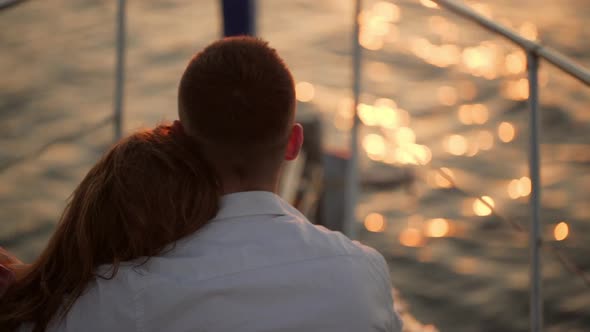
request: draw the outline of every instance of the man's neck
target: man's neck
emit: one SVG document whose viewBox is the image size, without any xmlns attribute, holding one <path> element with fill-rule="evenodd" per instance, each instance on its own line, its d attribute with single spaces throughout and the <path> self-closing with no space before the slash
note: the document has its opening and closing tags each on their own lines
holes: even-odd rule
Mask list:
<svg viewBox="0 0 590 332">
<path fill-rule="evenodd" d="M 223 181 L 222 194 L 223 195 L 240 192 L 251 191 L 266 191 L 274 193 L 278 193 L 278 183 L 274 182 L 270 183 L 250 183 L 252 184 L 244 183 L 239 183 L 235 181 Z"/>
</svg>

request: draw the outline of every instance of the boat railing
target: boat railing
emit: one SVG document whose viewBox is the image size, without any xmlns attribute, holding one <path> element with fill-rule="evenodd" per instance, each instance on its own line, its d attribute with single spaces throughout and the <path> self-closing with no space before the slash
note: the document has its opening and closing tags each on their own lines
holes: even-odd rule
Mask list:
<svg viewBox="0 0 590 332">
<path fill-rule="evenodd" d="M 22 3 L 27 0 L 0 0 L 0 10 L 5 9 L 6 9 L 15 5 Z"/>
<path fill-rule="evenodd" d="M 532 188 L 529 202 L 531 213 L 529 232 L 530 256 L 530 313 L 531 331 L 538 332 L 542 330 L 543 313 L 542 308 L 541 281 L 541 257 L 540 252 L 543 241 L 541 234 L 540 216 L 541 204 L 540 156 L 539 109 L 539 60 L 545 60 L 566 74 L 577 79 L 585 85 L 590 86 L 590 71 L 558 52 L 535 41 L 531 40 L 488 18 L 469 7 L 454 0 L 428 0 L 431 4 L 456 14 L 476 24 L 494 34 L 504 37 L 522 49 L 526 54 L 527 64 L 528 86 L 529 93 L 527 99 L 530 110 L 529 117 L 529 144 L 528 149 L 529 163 L 528 167 Z M 355 0 L 353 39 L 354 48 L 352 65 L 353 77 L 352 91 L 354 102 L 354 114 L 350 144 L 351 157 L 348 172 L 346 204 L 349 208 L 347 221 L 349 234 L 353 236 L 354 214 L 354 210 L 358 190 L 357 171 L 358 157 L 358 131 L 361 124 L 357 110 L 361 88 L 361 60 L 362 54 L 359 39 L 360 25 L 359 21 L 362 5 L 362 0 Z M 572 272 L 579 274 L 584 280 L 588 287 L 590 284 L 585 274 L 561 253 L 557 253 L 562 263 Z M 487 201 L 479 197 L 480 201 L 493 211 L 493 207 Z M 441 175 L 452 183 L 452 178 L 446 174 Z M 521 226 L 516 225 L 516 229 L 524 230 Z M 557 250 L 557 247 L 548 247 Z"/>
</svg>

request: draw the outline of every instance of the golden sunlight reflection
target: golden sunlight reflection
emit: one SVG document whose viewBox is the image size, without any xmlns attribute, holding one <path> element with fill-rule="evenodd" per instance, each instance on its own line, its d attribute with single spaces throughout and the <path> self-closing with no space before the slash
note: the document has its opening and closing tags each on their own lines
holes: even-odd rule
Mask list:
<svg viewBox="0 0 590 332">
<path fill-rule="evenodd" d="M 373 34 L 379 36 L 384 36 L 388 34 L 389 32 L 390 26 L 385 17 L 381 16 L 372 16 L 369 20 L 366 26 L 366 30 L 367 29 Z"/>
<path fill-rule="evenodd" d="M 302 102 L 308 102 L 312 100 L 314 96 L 315 92 L 314 86 L 311 83 L 307 82 L 298 82 L 296 85 L 296 99 Z"/>
<path fill-rule="evenodd" d="M 490 131 L 484 130 L 482 130 L 478 132 L 477 137 L 478 144 L 480 149 L 484 151 L 486 151 L 492 149 L 494 145 L 494 136 Z"/>
<path fill-rule="evenodd" d="M 428 40 L 424 38 L 416 38 L 412 40 L 410 47 L 416 56 L 429 63 L 438 67 L 447 67 L 459 63 L 461 56 L 461 51 L 457 45 L 451 44 L 434 45 Z"/>
<path fill-rule="evenodd" d="M 530 195 L 532 189 L 532 185 L 531 181 L 529 177 L 524 176 L 519 179 L 519 190 L 520 196 L 524 196 L 523 197 Z"/>
<path fill-rule="evenodd" d="M 421 230 L 417 228 L 413 227 L 407 227 L 400 232 L 399 239 L 400 243 L 405 246 L 410 247 L 421 247 L 424 243 L 424 239 Z"/>
<path fill-rule="evenodd" d="M 364 124 L 368 126 L 373 126 L 377 125 L 377 119 L 373 106 L 361 103 L 357 106 L 357 110 L 359 118 L 363 123 Z"/>
<path fill-rule="evenodd" d="M 411 128 L 407 127 L 401 127 L 396 131 L 395 136 L 397 143 L 401 145 L 406 144 L 411 144 L 415 143 L 415 141 L 416 137 L 414 132 Z"/>
<path fill-rule="evenodd" d="M 482 3 L 474 3 L 470 5 L 472 9 L 477 12 L 483 16 L 488 18 L 492 18 L 492 12 L 490 7 L 489 6 L 489 5 Z"/>
<path fill-rule="evenodd" d="M 554 238 L 558 241 L 562 241 L 566 239 L 568 237 L 569 233 L 569 227 L 567 223 L 562 221 L 555 226 L 554 231 Z"/>
<path fill-rule="evenodd" d="M 454 180 L 454 176 L 451 170 L 443 167 L 438 170 L 433 170 L 429 172 L 427 178 L 428 184 L 433 187 L 444 188 L 452 188 L 453 185 L 452 180 Z"/>
<path fill-rule="evenodd" d="M 443 44 L 437 48 L 437 53 L 433 55 L 434 57 L 433 64 L 434 64 L 440 67 L 447 67 L 458 63 L 460 58 L 461 52 L 458 46 L 451 44 Z"/>
<path fill-rule="evenodd" d="M 386 147 L 384 139 L 382 136 L 375 134 L 369 134 L 364 137 L 362 143 L 363 147 L 367 153 L 368 157 L 373 160 L 383 160 L 385 156 L 386 152 Z"/>
<path fill-rule="evenodd" d="M 529 22 L 525 22 L 520 26 L 519 30 L 520 34 L 524 36 L 526 38 L 530 40 L 536 40 L 538 36 L 538 33 L 537 28 L 534 23 Z"/>
<path fill-rule="evenodd" d="M 426 227 L 426 232 L 425 232 L 428 237 L 434 237 L 438 238 L 443 237 L 448 234 L 450 227 L 449 228 L 449 223 L 446 219 L 440 218 L 435 218 L 437 219 L 432 219 L 427 222 Z"/>
<path fill-rule="evenodd" d="M 515 199 L 528 196 L 531 193 L 532 187 L 531 181 L 529 177 L 524 176 L 519 179 L 515 179 L 510 181 L 508 185 L 508 193 L 510 198 Z"/>
<path fill-rule="evenodd" d="M 493 79 L 497 77 L 496 66 L 496 53 L 498 53 L 498 49 L 495 44 L 488 42 L 483 42 L 478 46 L 465 48 L 462 53 L 462 59 L 464 64 L 471 73 L 476 76 L 483 77 L 487 79 Z"/>
<path fill-rule="evenodd" d="M 461 53 L 459 47 L 453 44 L 448 44 L 436 45 L 424 38 L 413 38 L 411 42 L 410 48 L 415 55 L 421 58 L 428 63 L 440 67 L 447 67 L 456 64 L 460 61 Z"/>
<path fill-rule="evenodd" d="M 473 201 L 473 212 L 478 216 L 487 216 L 489 215 L 493 212 L 492 209 L 488 206 L 495 207 L 495 205 L 494 201 L 491 197 L 487 196 L 482 196 L 482 197 Z M 485 202 L 490 205 L 489 206 L 484 203 Z"/>
<path fill-rule="evenodd" d="M 387 98 L 379 98 L 374 102 L 374 106 L 373 110 L 376 122 L 383 127 L 393 129 L 399 126 L 400 122 L 399 115 L 396 111 L 397 107 L 396 103 L 392 100 Z"/>
<path fill-rule="evenodd" d="M 522 51 L 518 50 L 507 55 L 505 61 L 505 68 L 507 73 L 512 74 L 518 74 L 524 72 L 526 69 L 526 54 Z"/>
<path fill-rule="evenodd" d="M 487 106 L 482 104 L 475 104 L 471 105 L 467 104 L 465 105 L 461 105 L 459 109 L 457 114 L 460 122 L 466 125 L 475 124 L 483 124 L 487 122 L 489 118 L 489 112 Z"/>
<path fill-rule="evenodd" d="M 509 99 L 514 100 L 523 100 L 527 99 L 529 95 L 529 90 L 528 81 L 526 78 L 522 78 L 514 81 L 507 81 L 502 84 L 501 92 L 503 96 Z"/>
<path fill-rule="evenodd" d="M 388 107 L 377 107 L 376 110 L 377 117 L 379 124 L 383 127 L 391 129 L 398 127 L 400 121 L 397 113 L 392 109 Z"/>
<path fill-rule="evenodd" d="M 474 104 L 472 108 L 472 118 L 474 123 L 479 124 L 483 124 L 487 122 L 489 117 L 488 107 L 482 104 Z"/>
<path fill-rule="evenodd" d="M 466 156 L 471 157 L 476 156 L 479 151 L 479 146 L 477 141 L 470 141 L 469 143 L 468 141 L 468 146 L 467 150 L 465 154 Z"/>
<path fill-rule="evenodd" d="M 363 10 L 359 15 L 358 20 L 360 25 L 359 38 L 359 42 L 361 46 L 369 50 L 378 50 L 383 48 L 385 41 L 392 42 L 397 40 L 399 33 L 396 26 L 392 24 L 400 20 L 401 15 L 400 8 L 396 5 L 392 3 L 384 1 L 379 2 L 374 4 L 370 10 Z"/>
<path fill-rule="evenodd" d="M 378 15 L 382 16 L 387 20 L 391 22 L 395 22 L 399 21 L 400 17 L 401 17 L 400 8 L 396 5 L 390 2 L 381 1 L 373 5 L 372 11 Z"/>
<path fill-rule="evenodd" d="M 390 129 L 394 129 L 398 127 L 402 124 L 405 124 L 410 121 L 407 119 L 409 116 L 406 111 L 397 109 L 397 106 L 393 100 L 385 98 L 380 98 L 375 101 L 374 106 L 361 103 L 358 105 L 357 109 L 360 120 L 367 126 L 376 126 L 378 125 Z"/>
<path fill-rule="evenodd" d="M 379 50 L 384 47 L 384 42 L 382 38 L 379 36 L 372 33 L 368 32 L 364 29 L 361 29 L 361 31 L 359 35 L 359 42 L 361 46 L 369 50 L 373 50 L 374 51 Z"/>
<path fill-rule="evenodd" d="M 460 155 L 464 155 L 467 151 L 468 145 L 467 146 L 467 141 L 464 136 L 456 134 L 448 136 L 445 140 L 445 147 L 447 151 L 451 154 L 458 156 Z"/>
<path fill-rule="evenodd" d="M 405 164 L 424 165 L 428 164 L 432 158 L 432 154 L 429 148 L 423 145 L 409 143 L 403 145 L 399 148 L 395 150 L 395 161 L 401 164 Z"/>
<path fill-rule="evenodd" d="M 412 40 L 411 44 L 411 48 L 414 53 L 415 54 L 419 57 L 423 58 L 427 58 L 432 52 L 434 45 L 431 44 L 427 39 L 423 38 L 417 38 Z"/>
<path fill-rule="evenodd" d="M 463 61 L 468 68 L 473 69 L 484 66 L 488 60 L 482 52 L 478 49 L 474 47 L 464 49 L 462 55 Z"/>
<path fill-rule="evenodd" d="M 519 182 L 519 180 L 515 179 L 516 180 L 511 180 L 509 184 L 508 185 L 508 193 L 510 198 L 512 199 L 516 199 L 520 197 Z"/>
<path fill-rule="evenodd" d="M 515 137 L 516 135 L 516 131 L 515 126 L 508 122 L 502 122 L 498 127 L 498 135 L 501 141 L 505 143 L 511 142 Z"/>
<path fill-rule="evenodd" d="M 428 8 L 438 8 L 438 5 L 434 2 L 430 0 L 420 0 L 420 3 L 424 6 Z"/>
<path fill-rule="evenodd" d="M 388 107 L 394 109 L 398 108 L 397 107 L 397 104 L 392 99 L 388 98 L 379 98 L 375 100 L 374 105 L 376 107 Z"/>
<path fill-rule="evenodd" d="M 439 101 L 442 105 L 450 106 L 454 105 L 457 101 L 457 93 L 455 88 L 448 86 L 443 86 L 438 88 L 437 92 L 437 96 Z"/>
<path fill-rule="evenodd" d="M 419 163 L 422 165 L 428 164 L 432 159 L 432 153 L 430 149 L 427 146 L 423 145 L 415 145 L 416 149 L 415 154 L 417 158 Z"/>
<path fill-rule="evenodd" d="M 448 21 L 446 18 L 436 15 L 429 17 L 428 22 L 430 30 L 441 37 L 441 39 L 447 42 L 456 42 L 458 34 L 458 29 L 455 23 Z M 458 47 L 451 45 L 455 47 L 458 52 Z"/>
<path fill-rule="evenodd" d="M 381 232 L 385 230 L 385 221 L 384 216 L 378 213 L 369 213 L 364 220 L 364 225 L 367 230 L 371 232 Z"/>
</svg>

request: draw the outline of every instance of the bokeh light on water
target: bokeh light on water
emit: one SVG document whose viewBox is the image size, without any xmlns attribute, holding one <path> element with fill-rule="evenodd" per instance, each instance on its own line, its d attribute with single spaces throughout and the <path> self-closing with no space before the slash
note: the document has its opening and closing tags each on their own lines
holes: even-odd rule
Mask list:
<svg viewBox="0 0 590 332">
<path fill-rule="evenodd" d="M 554 234 L 555 240 L 559 241 L 563 241 L 564 240 L 568 237 L 569 233 L 569 227 L 567 223 L 565 222 L 560 222 L 555 226 L 554 230 Z"/>
<path fill-rule="evenodd" d="M 507 275 L 478 288 L 486 297 L 473 296 L 470 301 L 486 306 L 492 299 L 510 295 L 513 300 L 503 308 L 527 307 L 514 293 L 526 299 L 528 271 L 527 235 L 513 230 L 513 223 L 523 225 L 525 232 L 530 218 L 528 203 L 533 188 L 527 170 L 528 154 L 528 108 L 526 103 L 529 93 L 525 53 L 501 39 L 450 15 L 429 0 L 395 1 L 400 13 L 400 19 L 390 24 L 396 27 L 397 41 L 391 45 L 385 38 L 378 48 L 365 46 L 364 60 L 369 63 L 380 62 L 369 66 L 391 75 L 389 80 L 382 75 L 367 74 L 359 114 L 364 125 L 360 132 L 384 136 L 385 158 L 377 162 L 415 171 L 416 183 L 409 187 L 402 186 L 389 194 L 371 194 L 360 209 L 386 215 L 388 231 L 370 237 L 403 259 L 410 257 L 428 265 L 414 270 L 417 274 L 432 268 L 441 273 L 447 268 L 460 276 L 485 279 L 487 275 Z M 590 149 L 590 141 L 582 128 L 589 128 L 590 119 L 582 106 L 590 94 L 583 87 L 542 63 L 539 78 L 542 105 L 543 207 L 542 225 L 546 241 L 565 241 L 567 252 L 577 261 L 585 242 L 572 240 L 589 234 L 587 226 L 572 235 L 571 218 L 576 215 L 576 225 L 590 220 L 587 205 L 589 199 L 586 154 L 581 149 Z M 550 27 L 560 25 L 554 19 L 560 4 L 549 1 L 522 4 L 464 1 L 482 15 L 498 20 L 531 40 L 551 41 L 557 45 L 568 43 L 564 50 L 580 49 L 568 33 L 553 33 Z M 412 144 L 428 149 L 428 163 L 418 160 L 416 153 L 405 153 L 398 159 L 390 151 L 404 151 L 395 144 L 396 134 L 387 128 L 371 106 L 374 100 L 385 98 L 395 101 L 394 109 L 407 109 L 410 121 L 404 127 L 412 131 Z M 577 275 L 571 274 L 547 251 L 547 278 L 570 284 L 569 288 L 584 292 Z M 527 311 L 518 309 L 504 315 L 510 321 L 495 330 L 517 330 L 526 328 Z M 551 302 L 571 303 L 567 292 L 553 289 Z M 567 23 L 577 27 L 571 33 L 581 36 L 579 14 L 576 20 Z M 370 163 L 364 163 L 368 173 L 385 170 Z M 548 321 L 557 322 L 556 310 L 550 310 Z M 570 202 L 572 192 L 578 192 L 577 203 Z M 573 56 L 587 58 L 582 49 Z M 543 12 L 544 17 L 532 18 L 536 11 Z M 577 305 L 577 317 L 581 317 L 582 307 Z M 367 2 L 366 8 L 373 8 L 375 2 Z M 500 261 L 511 261 L 509 269 Z M 416 291 L 422 299 L 430 295 Z M 567 217 L 567 223 L 554 222 Z M 574 160 L 586 160 L 574 166 Z M 383 69 L 388 60 L 391 68 Z M 471 330 L 479 330 L 475 322 Z"/>
</svg>

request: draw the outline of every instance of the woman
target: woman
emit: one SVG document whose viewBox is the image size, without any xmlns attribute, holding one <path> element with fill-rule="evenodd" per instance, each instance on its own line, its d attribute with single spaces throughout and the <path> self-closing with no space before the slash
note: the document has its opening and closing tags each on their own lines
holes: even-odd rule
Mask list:
<svg viewBox="0 0 590 332">
<path fill-rule="evenodd" d="M 216 176 L 201 157 L 195 146 L 183 132 L 179 121 L 170 126 L 159 126 L 153 130 L 138 132 L 116 144 L 89 172 L 74 192 L 48 245 L 38 259 L 23 273 L 18 273 L 15 280 L 0 299 L 0 331 L 13 331 L 24 323 L 30 324 L 33 331 L 45 331 L 49 324 L 64 317 L 89 284 L 95 278 L 114 278 L 121 262 L 136 260 L 138 265 L 146 262 L 150 257 L 170 248 L 178 240 L 196 231 L 216 215 L 218 209 L 219 185 Z M 104 265 L 110 267 L 110 275 L 97 274 L 97 268 Z"/>
</svg>

